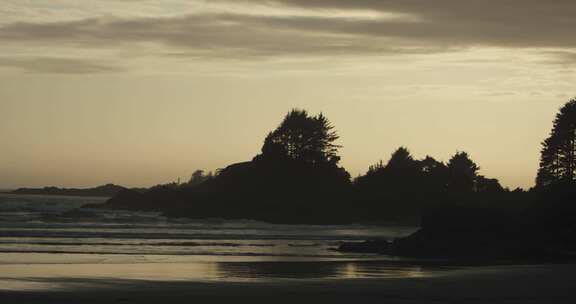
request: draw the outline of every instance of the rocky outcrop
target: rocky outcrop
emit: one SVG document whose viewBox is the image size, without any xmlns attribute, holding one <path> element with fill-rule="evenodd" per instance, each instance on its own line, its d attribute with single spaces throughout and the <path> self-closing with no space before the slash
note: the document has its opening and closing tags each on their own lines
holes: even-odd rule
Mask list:
<svg viewBox="0 0 576 304">
<path fill-rule="evenodd" d="M 115 195 L 119 192 L 126 189 L 124 187 L 112 184 L 104 185 L 92 188 L 86 188 L 82 189 L 70 188 L 46 187 L 42 188 L 22 188 L 15 190 L 10 193 L 15 194 L 20 194 L 43 195 L 52 195 L 75 196 L 84 196 L 107 197 L 111 197 Z"/>
</svg>

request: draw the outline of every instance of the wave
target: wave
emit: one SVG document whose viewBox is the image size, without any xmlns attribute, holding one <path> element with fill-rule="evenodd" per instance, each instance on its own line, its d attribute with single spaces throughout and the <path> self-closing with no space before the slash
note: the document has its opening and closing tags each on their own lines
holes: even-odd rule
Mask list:
<svg viewBox="0 0 576 304">
<path fill-rule="evenodd" d="M 19 230 L 5 230 L 0 232 L 0 237 L 31 237 L 44 238 L 48 237 L 57 238 L 83 238 L 138 239 L 197 239 L 206 239 L 221 240 L 225 239 L 236 240 L 329 240 L 335 241 L 346 240 L 364 240 L 367 236 L 333 235 L 314 235 L 292 234 L 244 234 L 226 233 L 222 231 L 218 233 L 153 233 L 131 232 L 122 232 L 68 231 L 41 231 Z"/>
<path fill-rule="evenodd" d="M 212 252 L 208 251 L 202 252 L 176 252 L 154 251 L 145 252 L 121 251 L 114 251 L 110 252 L 106 251 L 83 251 L 61 250 L 15 249 L 0 249 L 0 253 L 33 253 L 40 254 L 38 253 L 51 254 L 77 254 L 100 255 L 145 255 L 168 256 L 220 256 L 255 257 L 275 257 L 298 258 L 364 258 L 372 256 L 368 254 L 360 255 L 348 255 L 344 256 L 338 253 L 330 254 L 306 254 L 284 253 L 279 254 L 273 253 L 238 252 Z M 377 257 L 382 258 L 382 255 Z"/>
<path fill-rule="evenodd" d="M 108 221 L 104 218 L 100 218 L 92 217 L 92 221 L 72 222 L 46 222 L 41 219 L 37 219 L 28 222 L 16 221 L 10 221 L 0 222 L 0 227 L 35 228 L 75 228 L 102 227 L 134 229 L 166 228 L 183 229 L 215 229 L 238 230 L 255 230 L 278 231 L 333 231 L 342 230 L 365 231 L 378 231 L 387 230 L 391 232 L 401 232 L 416 229 L 412 227 L 373 225 L 356 225 L 352 224 L 342 225 L 290 225 L 272 224 L 261 222 L 232 220 L 220 222 L 216 222 L 207 220 L 193 220 L 174 222 L 170 221 L 166 222 L 161 218 L 150 216 L 146 216 L 147 222 L 137 221 L 133 222 L 128 218 L 122 218 L 122 221 Z M 31 215 L 27 212 L 14 212 L 9 214 L 2 212 L 0 217 L 7 219 L 14 216 L 22 216 Z"/>
<path fill-rule="evenodd" d="M 317 243 L 313 243 L 311 244 L 288 244 L 288 246 L 293 247 L 317 247 L 322 245 Z"/>
<path fill-rule="evenodd" d="M 240 243 L 218 242 L 160 242 L 138 243 L 128 243 L 96 242 L 64 242 L 26 241 L 6 241 L 0 240 L 0 246 L 5 244 L 14 245 L 34 245 L 57 246 L 129 246 L 163 246 L 186 247 L 275 247 L 277 244 L 268 244 L 246 243 L 244 244 Z M 287 244 L 290 246 L 292 245 L 297 246 L 296 244 Z"/>
</svg>

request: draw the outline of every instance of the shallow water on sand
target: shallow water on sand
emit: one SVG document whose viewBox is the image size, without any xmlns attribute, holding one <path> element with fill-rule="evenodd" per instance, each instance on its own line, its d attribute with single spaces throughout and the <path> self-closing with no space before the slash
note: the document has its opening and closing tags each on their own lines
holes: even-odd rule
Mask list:
<svg viewBox="0 0 576 304">
<path fill-rule="evenodd" d="M 380 238 L 389 239 L 411 233 L 416 227 L 365 225 L 276 225 L 246 220 L 241 221 L 169 219 L 152 212 L 137 212 L 83 209 L 78 208 L 87 203 L 105 202 L 105 198 L 18 195 L 0 194 L 0 289 L 24 289 L 33 286 L 54 286 L 44 279 L 69 278 L 113 278 L 147 280 L 245 281 L 279 279 L 285 280 L 302 279 L 383 278 L 424 276 L 429 274 L 415 263 L 390 264 L 395 258 L 364 254 L 348 254 L 334 251 L 340 242 Z"/>
<path fill-rule="evenodd" d="M 165 282 L 176 281 L 201 282 L 260 282 L 309 281 L 319 281 L 349 279 L 379 279 L 412 278 L 433 276 L 441 273 L 442 269 L 438 268 L 427 269 L 416 265 L 395 265 L 378 262 L 345 261 L 335 262 L 272 262 L 257 261 L 253 262 L 198 262 L 176 263 L 141 263 L 119 264 L 30 264 L 0 265 L 0 290 L 32 290 L 77 288 L 94 281 L 140 280 L 145 281 L 161 281 Z"/>
</svg>

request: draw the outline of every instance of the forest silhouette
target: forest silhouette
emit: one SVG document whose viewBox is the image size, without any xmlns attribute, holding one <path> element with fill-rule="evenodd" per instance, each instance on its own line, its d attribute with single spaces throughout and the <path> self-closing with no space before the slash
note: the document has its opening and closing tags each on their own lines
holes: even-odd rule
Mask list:
<svg viewBox="0 0 576 304">
<path fill-rule="evenodd" d="M 478 174 L 479 167 L 466 152 L 458 152 L 446 164 L 428 156 L 421 160 L 415 159 L 405 147 L 398 148 L 386 164 L 381 161 L 369 168 L 367 173 L 352 180 L 347 171 L 339 165 L 340 158 L 336 141 L 339 137 L 334 127 L 323 114 L 311 115 L 305 110 L 294 109 L 288 112 L 278 127 L 266 136 L 260 153 L 250 161 L 231 165 L 214 173 L 195 172 L 188 183 L 172 183 L 155 186 L 145 191 L 123 190 L 111 199 L 105 206 L 114 208 L 161 211 L 170 216 L 257 219 L 271 222 L 302 223 L 380 222 L 385 221 L 409 222 L 416 223 L 420 217 L 420 212 L 427 203 L 454 196 L 474 197 L 479 195 L 490 196 L 496 200 L 508 199 L 519 191 L 511 192 L 503 188 L 496 179 L 486 178 Z"/>
<path fill-rule="evenodd" d="M 445 163 L 428 156 L 421 159 L 414 158 L 405 146 L 394 151 L 387 162 L 380 161 L 370 167 L 365 174 L 352 179 L 347 171 L 339 165 L 340 158 L 336 141 L 339 137 L 334 127 L 323 114 L 313 115 L 304 110 L 295 109 L 288 112 L 278 127 L 266 136 L 260 152 L 250 161 L 233 164 L 214 173 L 195 172 L 189 182 L 158 185 L 146 190 L 122 190 L 103 205 L 92 205 L 87 207 L 153 211 L 159 211 L 168 216 L 194 218 L 248 219 L 279 223 L 302 223 L 317 224 L 340 223 L 388 223 L 420 225 L 420 230 L 410 236 L 392 241 L 388 240 L 370 241 L 360 244 L 343 244 L 340 250 L 377 252 L 411 256 L 458 256 L 533 257 L 558 256 L 563 250 L 576 249 L 576 208 L 572 203 L 576 198 L 575 176 L 576 164 L 576 100 L 570 100 L 558 113 L 550 137 L 543 142 L 540 167 L 535 187 L 527 191 L 520 189 L 510 190 L 501 186 L 498 180 L 480 175 L 478 166 L 467 152 L 457 152 Z"/>
</svg>

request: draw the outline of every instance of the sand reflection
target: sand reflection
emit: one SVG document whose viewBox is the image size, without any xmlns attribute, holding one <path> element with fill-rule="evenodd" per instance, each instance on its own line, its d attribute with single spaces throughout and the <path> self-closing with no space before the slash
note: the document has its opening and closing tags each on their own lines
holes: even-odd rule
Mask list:
<svg viewBox="0 0 576 304">
<path fill-rule="evenodd" d="M 436 272 L 413 265 L 393 265 L 384 263 L 368 262 L 263 262 L 206 262 L 184 263 L 143 263 L 121 264 L 34 264 L 0 265 L 0 290 L 35 290 L 77 288 L 94 288 L 98 284 L 122 280 L 129 281 L 139 280 L 144 281 L 153 281 L 230 282 L 267 282 L 275 280 L 312 280 L 408 278 L 430 276 Z"/>
<path fill-rule="evenodd" d="M 287 279 L 345 279 L 396 278 L 405 278 L 422 277 L 432 275 L 432 271 L 424 270 L 422 267 L 413 265 L 396 265 L 384 263 L 349 261 L 351 262 L 284 262 L 230 263 L 217 263 L 217 270 L 223 278 L 231 279 L 252 280 Z"/>
</svg>

